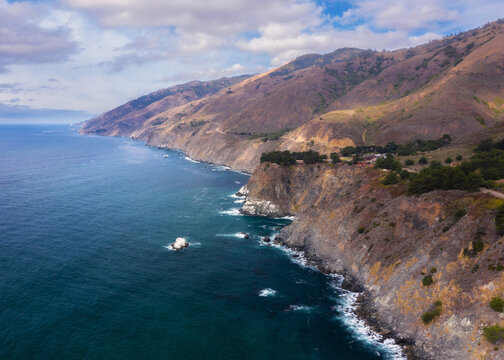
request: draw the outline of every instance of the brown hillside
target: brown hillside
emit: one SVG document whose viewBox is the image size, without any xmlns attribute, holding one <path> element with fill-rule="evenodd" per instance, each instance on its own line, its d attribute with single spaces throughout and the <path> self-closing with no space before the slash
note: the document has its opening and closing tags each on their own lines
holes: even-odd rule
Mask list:
<svg viewBox="0 0 504 360">
<path fill-rule="evenodd" d="M 197 93 L 189 86 L 165 98 L 153 102 L 141 109 L 131 109 L 131 102 L 88 122 L 82 132 L 130 136 L 143 139 L 154 145 L 180 149 L 199 159 L 228 165 L 251 172 L 257 163 L 261 152 L 275 148 L 302 149 L 311 148 L 325 152 L 330 152 L 351 144 L 370 143 L 404 142 L 417 138 L 436 138 L 446 133 L 462 139 L 494 126 L 504 117 L 504 91 L 501 86 L 504 79 L 504 23 L 498 21 L 477 29 L 431 42 L 414 48 L 387 52 L 352 49 L 341 49 L 327 55 L 305 55 L 283 66 L 242 81 L 226 80 L 233 84 L 216 83 L 202 93 Z M 280 140 L 263 142 L 258 134 L 290 130 Z"/>
</svg>

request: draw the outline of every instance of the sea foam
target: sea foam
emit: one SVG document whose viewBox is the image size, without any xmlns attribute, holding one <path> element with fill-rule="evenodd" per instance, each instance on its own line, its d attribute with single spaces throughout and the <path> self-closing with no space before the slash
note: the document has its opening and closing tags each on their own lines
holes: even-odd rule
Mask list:
<svg viewBox="0 0 504 360">
<path fill-rule="evenodd" d="M 260 291 L 258 295 L 262 297 L 271 297 L 276 295 L 277 291 L 270 288 L 265 288 Z"/>
</svg>

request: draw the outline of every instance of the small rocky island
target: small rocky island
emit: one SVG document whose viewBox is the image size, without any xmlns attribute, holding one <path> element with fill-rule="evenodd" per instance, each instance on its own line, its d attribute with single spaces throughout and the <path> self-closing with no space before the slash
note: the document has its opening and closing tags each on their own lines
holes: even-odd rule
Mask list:
<svg viewBox="0 0 504 360">
<path fill-rule="evenodd" d="M 171 248 L 174 250 L 179 251 L 189 246 L 189 244 L 185 238 L 179 237 L 178 237 L 172 245 L 171 243 Z"/>
</svg>

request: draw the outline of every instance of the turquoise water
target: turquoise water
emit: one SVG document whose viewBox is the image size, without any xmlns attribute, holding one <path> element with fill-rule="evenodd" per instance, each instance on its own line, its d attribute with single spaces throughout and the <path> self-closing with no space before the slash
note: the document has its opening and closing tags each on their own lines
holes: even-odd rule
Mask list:
<svg viewBox="0 0 504 360">
<path fill-rule="evenodd" d="M 188 161 L 181 153 L 151 148 L 129 139 L 79 135 L 68 126 L 0 126 L 0 359 L 372 359 L 391 358 L 388 348 L 357 335 L 343 315 L 344 293 L 335 287 L 336 280 L 295 263 L 284 250 L 260 244 L 260 236 L 271 235 L 290 220 L 238 216 L 235 211 L 240 205 L 232 194 L 247 182 L 247 176 L 218 167 Z M 166 247 L 178 237 L 186 237 L 192 245 L 180 253 Z M 249 240 L 236 236 L 243 231 L 251 234 Z"/>
</svg>

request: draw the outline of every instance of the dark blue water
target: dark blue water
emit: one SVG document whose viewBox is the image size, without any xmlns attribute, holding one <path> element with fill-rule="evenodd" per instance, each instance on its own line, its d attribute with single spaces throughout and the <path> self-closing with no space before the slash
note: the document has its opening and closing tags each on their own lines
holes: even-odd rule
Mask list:
<svg viewBox="0 0 504 360">
<path fill-rule="evenodd" d="M 342 295 L 334 286 L 335 281 L 313 270 L 294 263 L 284 251 L 260 244 L 260 236 L 273 234 L 276 228 L 287 224 L 288 220 L 233 216 L 231 210 L 240 206 L 231 195 L 247 181 L 247 176 L 212 166 L 190 162 L 180 153 L 151 148 L 127 139 L 79 135 L 67 126 L 0 126 L 0 359 L 371 359 L 390 358 L 385 347 L 359 339 L 342 321 Z M 178 237 L 186 237 L 192 245 L 180 253 L 165 248 Z M 258 296 L 263 289 L 274 289 L 276 295 Z M 251 233 L 249 240 L 234 236 L 241 231 Z"/>
</svg>

